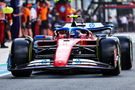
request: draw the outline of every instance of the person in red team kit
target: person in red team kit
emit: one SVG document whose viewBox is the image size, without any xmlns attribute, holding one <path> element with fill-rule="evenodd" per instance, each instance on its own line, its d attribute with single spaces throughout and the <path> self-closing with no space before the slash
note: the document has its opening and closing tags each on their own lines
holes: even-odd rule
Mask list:
<svg viewBox="0 0 135 90">
<path fill-rule="evenodd" d="M 0 2 L 0 48 L 7 48 L 9 47 L 5 46 L 4 41 L 5 27 L 5 15 L 2 11 L 3 8 L 6 7 L 6 4 L 2 2 Z"/>
</svg>

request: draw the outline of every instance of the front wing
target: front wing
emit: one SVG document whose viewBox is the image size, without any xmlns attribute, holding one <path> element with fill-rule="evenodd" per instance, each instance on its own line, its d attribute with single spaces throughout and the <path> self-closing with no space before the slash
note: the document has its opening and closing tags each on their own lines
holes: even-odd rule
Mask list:
<svg viewBox="0 0 135 90">
<path fill-rule="evenodd" d="M 10 71 L 17 70 L 42 70 L 40 69 L 47 70 L 45 69 L 50 70 L 59 70 L 74 69 L 100 69 L 98 70 L 105 69 L 114 69 L 114 67 L 108 64 L 107 64 L 100 62 L 92 60 L 84 59 L 77 59 L 69 60 L 69 61 L 68 65 L 59 67 L 54 66 L 53 64 L 53 60 L 47 59 L 42 60 L 44 59 L 40 60 L 36 60 L 32 61 L 29 63 L 22 65 L 20 65 L 14 68 L 8 67 L 9 72 Z"/>
</svg>

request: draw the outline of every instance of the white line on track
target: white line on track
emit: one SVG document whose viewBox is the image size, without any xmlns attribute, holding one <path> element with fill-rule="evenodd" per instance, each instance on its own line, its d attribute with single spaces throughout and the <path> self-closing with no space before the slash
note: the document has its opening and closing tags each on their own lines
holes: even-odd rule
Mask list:
<svg viewBox="0 0 135 90">
<path fill-rule="evenodd" d="M 0 74 L 0 78 L 1 77 L 11 74 L 9 71 L 8 73 L 2 74 Z"/>
</svg>

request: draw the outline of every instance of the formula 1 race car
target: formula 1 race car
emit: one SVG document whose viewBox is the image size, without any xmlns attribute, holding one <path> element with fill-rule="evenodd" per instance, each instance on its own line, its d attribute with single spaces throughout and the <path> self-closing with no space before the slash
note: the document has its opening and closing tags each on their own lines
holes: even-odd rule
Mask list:
<svg viewBox="0 0 135 90">
<path fill-rule="evenodd" d="M 109 25 L 105 25 L 101 23 L 91 23 L 77 24 L 74 22 L 70 24 L 68 22 L 64 27 L 60 28 L 57 28 L 54 32 L 54 36 L 52 37 L 50 36 L 38 35 L 33 39 L 29 37 L 23 38 L 18 38 L 14 40 L 13 41 L 10 54 L 8 60 L 8 70 L 11 71 L 12 75 L 16 77 L 29 76 L 31 75 L 33 69 L 34 70 L 57 70 L 55 71 L 64 70 L 90 70 L 92 69 L 101 70 L 102 74 L 105 75 L 110 75 L 114 76 L 120 74 L 121 68 L 124 69 L 131 69 L 132 65 L 132 43 L 129 37 L 123 36 L 107 36 L 111 33 L 107 34 L 111 29 L 113 27 Z M 94 33 L 98 31 L 100 31 L 106 33 L 106 34 L 96 34 Z"/>
</svg>

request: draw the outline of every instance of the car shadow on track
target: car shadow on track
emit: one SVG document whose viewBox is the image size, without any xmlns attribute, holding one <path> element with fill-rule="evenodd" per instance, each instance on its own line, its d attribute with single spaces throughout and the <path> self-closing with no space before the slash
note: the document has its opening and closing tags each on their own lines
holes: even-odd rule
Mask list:
<svg viewBox="0 0 135 90">
<path fill-rule="evenodd" d="M 134 67 L 130 70 L 122 70 L 120 74 L 121 75 L 115 76 L 103 76 L 100 70 L 99 71 L 97 70 L 98 71 L 93 70 L 87 71 L 89 70 L 83 71 L 77 71 L 79 70 L 75 71 L 66 70 L 64 71 L 33 71 L 32 75 L 29 77 L 15 77 L 10 74 L 3 76 L 0 77 L 0 79 L 74 79 L 81 78 L 79 79 L 88 78 L 115 78 L 130 77 L 135 77 L 135 71 Z M 134 61 L 133 66 L 135 63 Z"/>
<path fill-rule="evenodd" d="M 33 72 L 33 74 L 29 77 L 11 77 L 7 79 L 76 79 L 81 78 L 79 79 L 88 78 L 115 78 L 113 77 L 118 78 L 123 77 L 121 75 L 117 76 L 103 76 L 100 71 L 87 72 L 83 71 L 85 72 L 65 72 L 67 73 L 63 72 L 56 72 L 44 71 L 41 71 L 37 72 Z"/>
<path fill-rule="evenodd" d="M 96 78 L 94 79 L 99 78 L 117 78 L 130 77 L 134 77 L 135 70 L 134 68 L 130 70 L 122 70 L 121 74 L 117 76 L 103 76 L 101 73 L 101 71 L 93 71 L 87 72 L 89 71 L 85 71 L 81 72 L 83 71 L 75 72 L 68 72 L 64 71 L 62 72 L 58 72 L 52 71 L 54 72 L 50 71 L 33 71 L 32 75 L 29 77 L 14 77 L 10 74 L 2 77 L 0 77 L 0 79 L 81 79 L 92 78 Z"/>
</svg>

